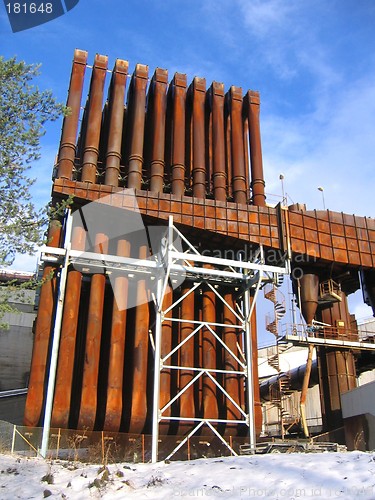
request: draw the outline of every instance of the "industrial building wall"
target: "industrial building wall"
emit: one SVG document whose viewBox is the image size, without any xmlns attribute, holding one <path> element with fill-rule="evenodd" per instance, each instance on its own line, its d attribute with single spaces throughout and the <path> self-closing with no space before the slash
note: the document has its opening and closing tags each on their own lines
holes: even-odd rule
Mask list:
<svg viewBox="0 0 375 500">
<path fill-rule="evenodd" d="M 9 303 L 20 311 L 19 313 L 6 313 L 1 321 L 9 326 L 0 330 L 0 391 L 4 391 L 16 389 L 26 388 L 28 383 L 30 364 L 33 342 L 33 335 L 32 330 L 33 324 L 36 314 L 34 310 L 34 305 L 35 291 L 25 290 L 19 297 L 11 297 Z"/>
</svg>

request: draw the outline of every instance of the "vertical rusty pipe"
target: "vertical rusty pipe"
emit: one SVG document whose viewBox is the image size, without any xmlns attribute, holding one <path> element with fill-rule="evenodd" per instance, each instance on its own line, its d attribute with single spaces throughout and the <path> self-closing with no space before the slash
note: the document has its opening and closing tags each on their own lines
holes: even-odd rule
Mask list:
<svg viewBox="0 0 375 500">
<path fill-rule="evenodd" d="M 238 355 L 237 341 L 238 337 L 237 333 L 237 329 L 232 327 L 238 323 L 232 311 L 224 304 L 223 317 L 223 322 L 226 326 L 223 330 L 223 340 L 225 344 L 233 353 Z M 225 374 L 224 379 L 224 387 L 227 392 L 238 405 L 240 405 L 240 390 L 241 382 L 243 385 L 243 378 L 235 374 Z M 228 351 L 224 348 L 223 370 L 238 371 L 239 367 L 238 363 Z M 239 411 L 229 399 L 225 398 L 226 415 L 226 419 L 230 419 L 237 420 L 241 419 L 241 415 Z M 224 301 L 233 309 L 235 309 L 235 305 L 232 292 L 224 294 Z M 227 424 L 225 430 L 225 434 L 235 434 L 236 432 L 237 425 L 232 426 Z"/>
<path fill-rule="evenodd" d="M 123 404 L 123 381 L 124 369 L 125 349 L 128 291 L 128 277 L 119 275 L 115 280 L 113 292 L 114 296 L 111 331 L 109 362 L 108 373 L 107 396 L 104 430 L 118 432 L 120 428 Z M 125 240 L 119 240 L 117 247 L 117 255 L 124 257 L 130 257 L 130 243 Z"/>
<path fill-rule="evenodd" d="M 193 191 L 193 196 L 200 198 L 206 198 L 206 179 L 205 156 L 205 110 L 206 88 L 206 82 L 204 78 L 195 77 L 189 88 L 192 96 L 192 144 L 192 161 Z"/>
<path fill-rule="evenodd" d="M 87 57 L 87 52 L 80 50 L 75 50 L 67 104 L 70 113 L 64 118 L 60 145 L 58 157 L 58 178 L 72 179 L 72 175 L 76 150 L 76 140 L 80 110 L 83 87 L 84 76 L 86 67 Z"/>
<path fill-rule="evenodd" d="M 159 404 L 161 410 L 171 399 L 171 378 L 172 376 L 171 369 L 164 368 L 160 375 L 160 399 Z M 172 350 L 172 321 L 166 318 L 164 318 L 162 325 L 161 352 L 161 356 L 164 357 Z M 173 297 L 173 292 L 171 287 L 167 286 L 164 297 L 163 304 L 163 310 L 172 305 Z M 167 434 L 169 429 L 170 423 L 167 421 L 162 421 L 160 427 L 160 434 Z M 163 414 L 164 417 L 171 415 L 171 406 Z M 167 364 L 171 364 L 171 361 L 169 357 Z M 169 318 L 172 312 L 169 312 L 168 314 Z"/>
<path fill-rule="evenodd" d="M 254 205 L 261 206 L 265 206 L 265 184 L 263 172 L 261 141 L 260 128 L 260 121 L 259 117 L 260 113 L 260 99 L 259 92 L 252 91 L 248 91 L 245 100 L 247 111 L 249 131 L 250 150 L 251 172 L 252 201 Z"/>
<path fill-rule="evenodd" d="M 83 154 L 82 167 L 82 173 L 81 180 L 85 182 L 96 183 L 97 166 L 99 153 L 99 143 L 102 118 L 102 112 L 103 92 L 108 60 L 107 56 L 103 56 L 96 54 L 95 59 L 90 86 L 88 106 L 88 118 L 85 142 Z"/>
<path fill-rule="evenodd" d="M 35 333 L 33 347 L 27 396 L 24 415 L 24 421 L 25 425 L 35 427 L 39 425 L 41 417 L 41 413 L 43 405 L 47 361 L 52 327 L 52 323 L 54 308 L 56 297 L 56 277 L 54 276 L 55 268 L 52 266 L 45 266 L 43 273 L 43 282 L 40 293 L 39 307 L 35 325 Z M 48 246 L 58 247 L 61 235 L 61 224 L 57 220 L 52 220 L 49 227 L 48 234 Z"/>
<path fill-rule="evenodd" d="M 130 422 L 129 432 L 138 434 L 142 432 L 146 421 L 147 405 L 147 379 L 148 373 L 147 369 L 148 365 L 149 319 L 149 310 L 146 283 L 144 279 L 139 279 L 137 286 L 137 304 L 135 314 L 134 349 L 133 358 L 133 383 L 132 400 Z M 140 260 L 147 258 L 148 250 L 147 245 L 142 245 L 138 254 Z"/>
<path fill-rule="evenodd" d="M 152 108 L 150 111 L 152 115 L 152 136 L 151 159 L 151 175 L 150 190 L 159 193 L 163 192 L 164 180 L 164 171 L 165 161 L 164 157 L 165 141 L 166 102 L 166 92 L 168 81 L 168 71 L 157 67 L 152 78 L 149 93 L 148 113 L 150 104 Z"/>
<path fill-rule="evenodd" d="M 117 58 L 112 75 L 109 98 L 110 113 L 108 139 L 106 155 L 105 176 L 105 184 L 117 187 L 119 182 L 119 177 L 121 158 L 121 149 L 123 125 L 124 107 L 124 100 L 128 69 L 128 62 Z"/>
<path fill-rule="evenodd" d="M 331 348 L 319 349 L 319 385 L 322 399 L 323 419 L 328 431 L 343 426 L 343 419 L 341 409 L 341 394 L 356 387 L 356 374 L 355 361 L 353 352 L 348 350 L 342 351 Z M 341 302 L 335 303 L 329 307 L 321 311 L 322 322 L 330 324 L 335 328 L 337 321 L 344 322 L 345 328 L 349 328 L 350 320 L 345 292 L 341 291 Z"/>
<path fill-rule="evenodd" d="M 194 319 L 194 306 L 195 302 L 194 297 L 194 292 L 192 292 L 184 298 L 181 304 L 181 320 L 187 321 L 180 324 L 180 342 L 183 342 L 192 332 L 194 328 L 194 324 L 188 322 Z M 192 385 L 180 396 L 180 416 L 187 418 L 195 418 L 194 384 Z M 182 346 L 180 350 L 180 359 L 179 363 L 181 367 L 194 367 L 194 338 L 192 338 Z M 179 390 L 181 391 L 193 378 L 195 373 L 190 370 L 187 369 L 181 370 L 179 380 Z M 192 424 L 181 422 L 179 428 L 179 434 L 184 434 L 191 429 Z M 187 285 L 182 285 L 181 294 L 184 295 L 189 291 L 190 287 Z"/>
<path fill-rule="evenodd" d="M 217 388 L 215 384 L 208 375 L 203 375 L 203 417 L 209 419 L 214 419 L 218 418 Z M 215 338 L 207 327 L 202 327 L 202 345 L 203 367 L 209 369 L 216 369 L 216 355 L 217 343 Z M 212 323 L 216 323 L 215 296 L 213 290 L 207 289 L 203 291 L 202 306 L 203 322 Z M 210 327 L 214 330 L 215 330 L 215 327 Z M 214 377 L 215 379 L 215 375 L 211 374 Z"/>
<path fill-rule="evenodd" d="M 66 291 L 61 331 L 60 347 L 59 352 L 53 408 L 51 422 L 52 427 L 68 428 L 69 424 L 70 406 L 72 391 L 73 374 L 79 309 L 82 275 L 79 271 L 71 270 L 68 274 L 66 286 Z"/>
<path fill-rule="evenodd" d="M 172 183 L 172 194 L 178 196 L 183 196 L 185 189 L 185 113 L 186 91 L 186 74 L 176 73 L 172 81 L 170 92 L 172 92 L 172 105 L 173 109 L 172 113 L 172 157 L 171 161 Z"/>
<path fill-rule="evenodd" d="M 78 428 L 92 430 L 94 427 L 96 415 L 97 401 L 98 376 L 102 330 L 104 297 L 106 278 L 104 274 L 94 274 L 91 279 L 87 327 L 86 330 L 86 340 L 82 383 L 81 402 L 78 423 Z M 94 252 L 108 254 L 108 237 L 101 233 L 96 235 Z"/>
<path fill-rule="evenodd" d="M 128 160 L 128 188 L 141 189 L 142 180 L 143 153 L 145 118 L 146 89 L 148 78 L 148 66 L 137 64 L 131 82 L 129 100 L 129 109 L 131 122 L 130 125 L 130 152 Z"/>
<path fill-rule="evenodd" d="M 69 426 L 70 403 L 71 399 L 75 352 L 79 309 L 81 290 L 82 274 L 78 271 L 72 270 L 68 272 L 64 306 L 62 321 L 58 363 L 57 367 L 54 400 L 51 422 L 51 427 L 60 427 L 65 428 Z M 85 246 L 85 230 L 81 227 L 74 227 L 72 234 L 72 248 L 76 250 L 84 250 Z"/>
<path fill-rule="evenodd" d="M 246 179 L 243 137 L 242 104 L 242 89 L 239 87 L 232 86 L 227 96 L 227 100 L 230 108 L 231 132 L 231 149 L 233 176 L 232 181 L 232 188 L 235 203 L 247 204 Z"/>
<path fill-rule="evenodd" d="M 222 201 L 226 201 L 226 184 L 225 161 L 225 145 L 224 122 L 224 84 L 216 82 L 213 82 L 210 89 L 210 93 L 212 114 L 212 134 L 213 174 L 213 183 L 214 199 Z"/>
</svg>

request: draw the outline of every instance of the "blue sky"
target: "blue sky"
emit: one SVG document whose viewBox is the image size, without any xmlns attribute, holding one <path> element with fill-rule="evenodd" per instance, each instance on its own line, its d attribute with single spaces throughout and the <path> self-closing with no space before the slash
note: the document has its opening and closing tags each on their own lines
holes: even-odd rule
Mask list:
<svg viewBox="0 0 375 500">
<path fill-rule="evenodd" d="M 136 63 L 149 64 L 151 75 L 156 66 L 168 69 L 171 78 L 176 70 L 188 74 L 188 82 L 195 76 L 204 76 L 209 84 L 214 80 L 224 83 L 227 90 L 231 84 L 261 92 L 261 124 L 264 168 L 269 202 L 280 201 L 271 195 L 281 195 L 280 173 L 284 174 L 284 186 L 290 201 L 303 202 L 310 208 L 323 209 L 322 193 L 316 188 L 323 185 L 326 208 L 375 217 L 373 200 L 375 183 L 375 9 L 374 0 L 193 0 L 186 2 L 175 0 L 81 0 L 76 7 L 60 18 L 30 30 L 12 34 L 4 8 L 0 7 L 0 51 L 6 58 L 14 55 L 23 60 L 42 63 L 40 87 L 52 89 L 59 100 L 66 101 L 73 52 L 75 48 L 88 50 L 91 65 L 96 52 L 108 55 L 110 69 L 117 58 L 128 59 L 131 72 Z M 50 125 L 43 140 L 43 159 L 33 168 L 38 180 L 34 192 L 39 201 L 48 202 L 50 190 L 50 175 L 59 140 L 61 123 Z M 370 314 L 370 309 L 362 305 L 361 312 Z"/>
</svg>

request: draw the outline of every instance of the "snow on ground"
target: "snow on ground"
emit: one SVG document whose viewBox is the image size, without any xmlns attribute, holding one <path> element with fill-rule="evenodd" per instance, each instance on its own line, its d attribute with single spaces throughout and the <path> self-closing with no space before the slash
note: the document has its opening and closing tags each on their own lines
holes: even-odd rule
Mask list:
<svg viewBox="0 0 375 500">
<path fill-rule="evenodd" d="M 293 453 L 202 459 L 192 461 L 150 464 L 111 464 L 106 468 L 96 465 L 59 461 L 45 461 L 40 458 L 27 458 L 14 455 L 0 454 L 0 499 L 39 499 L 43 498 L 81 500 L 93 498 L 111 499 L 179 499 L 184 498 L 243 499 L 266 498 L 283 499 L 312 498 L 316 500 L 337 499 L 375 499 L 375 452 L 352 452 L 340 453 L 326 452 L 303 454 Z"/>
</svg>

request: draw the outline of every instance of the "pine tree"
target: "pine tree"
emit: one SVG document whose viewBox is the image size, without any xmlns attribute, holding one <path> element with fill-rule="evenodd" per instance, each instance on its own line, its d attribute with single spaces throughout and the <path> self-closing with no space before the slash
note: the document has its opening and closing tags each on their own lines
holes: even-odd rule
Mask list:
<svg viewBox="0 0 375 500">
<path fill-rule="evenodd" d="M 36 247 L 42 242 L 46 221 L 45 210 L 37 210 L 33 204 L 30 189 L 35 180 L 30 177 L 30 169 L 32 165 L 40 156 L 40 139 L 45 134 L 45 122 L 55 120 L 66 111 L 65 107 L 57 102 L 49 90 L 40 91 L 33 82 L 39 73 L 39 65 L 27 64 L 14 58 L 7 60 L 0 56 L 0 191 L 1 195 L 0 212 L 0 268 L 11 264 L 14 260 L 16 254 L 34 253 Z"/>
</svg>

